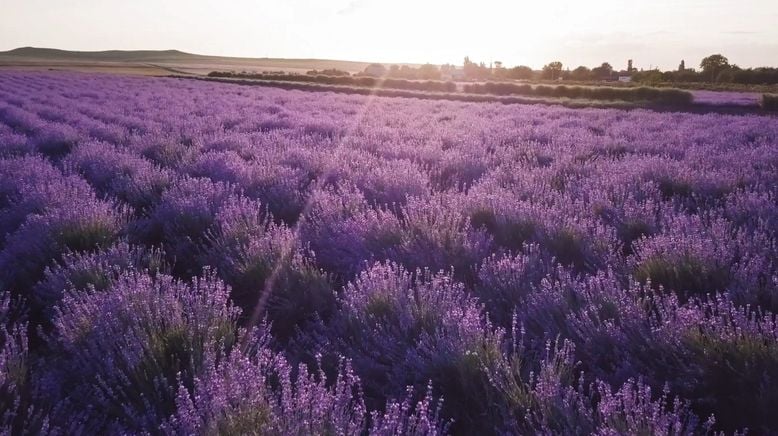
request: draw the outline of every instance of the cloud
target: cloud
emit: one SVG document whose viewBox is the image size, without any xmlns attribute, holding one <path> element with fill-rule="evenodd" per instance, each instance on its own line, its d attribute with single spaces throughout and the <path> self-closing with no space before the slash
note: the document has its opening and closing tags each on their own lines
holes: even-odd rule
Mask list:
<svg viewBox="0 0 778 436">
<path fill-rule="evenodd" d="M 754 35 L 762 33 L 762 32 L 753 31 L 741 30 L 735 30 L 731 31 L 725 31 L 721 33 L 732 35 Z"/>
<path fill-rule="evenodd" d="M 655 40 L 655 37 L 671 35 L 671 32 L 663 31 L 655 31 L 645 34 L 635 34 L 624 32 L 601 33 L 597 32 L 589 33 L 572 33 L 565 36 L 561 42 L 563 46 L 570 47 L 605 48 L 612 49 L 616 48 L 621 49 L 643 49 L 647 47 L 650 41 Z"/>
<path fill-rule="evenodd" d="M 351 0 L 344 8 L 340 9 L 337 13 L 339 15 L 349 15 L 365 7 L 371 0 Z"/>
</svg>

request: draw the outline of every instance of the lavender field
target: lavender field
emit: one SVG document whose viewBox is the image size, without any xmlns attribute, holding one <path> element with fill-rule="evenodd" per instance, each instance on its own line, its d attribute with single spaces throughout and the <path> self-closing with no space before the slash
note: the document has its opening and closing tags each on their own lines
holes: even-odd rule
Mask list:
<svg viewBox="0 0 778 436">
<path fill-rule="evenodd" d="M 0 433 L 129 434 L 425 435 L 430 434 L 635 434 L 778 433 L 778 184 L 778 120 L 774 117 L 671 113 L 452 102 L 291 91 L 175 79 L 58 73 L 2 72 L 0 84 Z"/>
</svg>

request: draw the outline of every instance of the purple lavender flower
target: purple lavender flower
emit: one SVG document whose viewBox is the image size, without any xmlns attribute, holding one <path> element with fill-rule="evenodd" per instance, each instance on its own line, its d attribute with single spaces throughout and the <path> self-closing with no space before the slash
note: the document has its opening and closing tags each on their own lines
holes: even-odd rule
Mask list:
<svg viewBox="0 0 778 436">
<path fill-rule="evenodd" d="M 168 272 L 169 268 L 166 264 L 162 250 L 156 249 L 147 250 L 141 247 L 128 245 L 124 241 L 104 249 L 90 252 L 69 252 L 64 254 L 61 261 L 56 264 L 46 268 L 44 278 L 35 287 L 34 291 L 35 299 L 48 307 L 60 299 L 65 291 L 104 291 L 112 286 L 121 276 L 130 271 L 146 272 L 152 275 Z"/>
<path fill-rule="evenodd" d="M 477 425 L 478 414 L 488 414 L 483 382 L 485 377 L 479 364 L 479 357 L 499 353 L 499 337 L 493 333 L 476 300 L 466 294 L 462 285 L 456 282 L 447 274 L 432 275 L 427 270 L 412 274 L 396 264 L 376 264 L 344 288 L 339 315 L 330 328 L 329 340 L 348 357 L 352 359 L 356 372 L 363 378 L 365 390 L 370 400 L 378 400 L 388 393 L 399 396 L 409 384 L 421 390 L 430 379 L 440 390 L 446 402 L 443 410 L 463 421 L 461 429 Z"/>
<path fill-rule="evenodd" d="M 103 292 L 73 291 L 66 294 L 54 317 L 54 333 L 50 346 L 59 356 L 60 364 L 49 369 L 59 374 L 60 385 L 58 393 L 64 402 L 72 404 L 79 410 L 95 410 L 87 417 L 89 427 L 96 431 L 102 428 L 129 431 L 152 430 L 175 411 L 178 382 L 182 381 L 191 387 L 194 380 L 207 363 L 207 355 L 218 356 L 237 340 L 236 323 L 239 311 L 228 302 L 229 290 L 210 273 L 187 284 L 161 274 L 153 278 L 144 273 L 129 272 Z M 57 416 L 57 421 L 67 421 L 68 416 Z"/>
<path fill-rule="evenodd" d="M 42 215 L 30 215 L 19 229 L 9 236 L 0 256 L 0 284 L 19 293 L 23 293 L 40 280 L 46 267 L 70 250 L 75 252 L 92 250 L 112 244 L 118 237 L 123 228 L 127 213 L 119 207 L 119 211 L 110 204 L 87 198 L 73 198 L 68 205 L 49 211 Z"/>
</svg>

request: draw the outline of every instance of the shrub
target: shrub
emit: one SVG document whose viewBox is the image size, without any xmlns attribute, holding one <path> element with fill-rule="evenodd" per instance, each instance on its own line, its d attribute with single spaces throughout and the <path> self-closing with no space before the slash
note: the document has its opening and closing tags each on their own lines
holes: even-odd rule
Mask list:
<svg viewBox="0 0 778 436">
<path fill-rule="evenodd" d="M 28 138 L 24 135 L 5 130 L 0 127 L 0 157 L 5 156 L 28 155 L 34 153 L 34 148 L 29 142 Z"/>
<path fill-rule="evenodd" d="M 430 171 L 430 180 L 433 187 L 441 192 L 450 189 L 465 189 L 477 182 L 487 169 L 482 157 L 464 153 L 457 150 L 445 154 L 441 162 L 438 163 L 435 168 Z"/>
<path fill-rule="evenodd" d="M 85 202 L 96 201 L 95 194 L 87 182 L 76 176 L 66 176 L 44 159 L 36 157 L 25 157 L 0 160 L 0 249 L 5 238 L 17 230 L 31 214 L 45 214 L 47 211 L 71 207 L 74 202 L 81 204 Z"/>
<path fill-rule="evenodd" d="M 328 319 L 335 303 L 335 294 L 326 275 L 317 268 L 301 248 L 294 232 L 283 225 L 278 225 L 267 219 L 253 201 L 245 199 L 228 203 L 217 215 L 211 245 L 202 256 L 202 263 L 216 267 L 220 277 L 232 287 L 232 299 L 242 308 L 248 319 L 266 314 L 272 325 L 272 329 L 278 339 L 287 340 L 302 326 L 318 317 Z"/>
<path fill-rule="evenodd" d="M 19 158 L 0 159 L 0 248 L 7 234 L 16 230 L 24 221 L 29 213 L 42 213 L 56 198 L 50 191 L 40 192 L 42 187 L 54 185 L 61 189 L 59 182 L 62 178 L 62 174 L 47 161 L 37 157 L 23 157 Z M 80 180 L 80 187 L 88 196 L 90 190 L 87 184 Z"/>
<path fill-rule="evenodd" d="M 160 274 L 155 279 L 143 273 L 131 272 L 119 278 L 109 289 L 102 292 L 68 291 L 54 318 L 54 336 L 50 345 L 60 358 L 60 364 L 49 369 L 56 371 L 60 385 L 57 393 L 67 402 L 78 406 L 79 410 L 94 411 L 85 417 L 87 428 L 97 431 L 108 429 L 128 431 L 152 431 L 176 410 L 176 391 L 180 382 L 191 388 L 207 361 L 207 356 L 218 356 L 236 341 L 236 323 L 238 312 L 228 301 L 228 289 L 211 275 L 195 279 L 190 285 Z M 56 416 L 59 422 L 67 422 L 71 416 Z"/>
<path fill-rule="evenodd" d="M 597 426 L 596 434 L 647 434 L 664 435 L 697 434 L 701 432 L 709 432 L 715 422 L 713 416 L 703 422 L 692 412 L 687 402 L 683 402 L 676 399 L 672 401 L 667 392 L 657 397 L 653 395 L 650 387 L 638 381 L 629 380 L 615 392 L 605 383 L 599 382 L 596 387 L 596 394 L 599 398 L 594 409 L 593 420 Z"/>
<path fill-rule="evenodd" d="M 387 162 L 371 162 L 363 168 L 355 168 L 351 179 L 362 192 L 368 202 L 373 205 L 400 205 L 405 204 L 408 196 L 423 197 L 429 192 L 429 178 L 412 162 L 405 160 L 392 160 Z"/>
<path fill-rule="evenodd" d="M 175 168 L 188 163 L 194 158 L 196 152 L 193 145 L 187 143 L 177 138 L 167 138 L 163 137 L 150 140 L 152 141 L 146 144 L 141 152 L 142 156 L 148 159 L 164 168 Z"/>
<path fill-rule="evenodd" d="M 756 432 L 768 432 L 778 424 L 778 420 L 771 407 L 778 399 L 776 384 L 778 380 L 778 325 L 775 315 L 755 313 L 748 308 L 739 308 L 723 299 L 701 304 L 700 311 L 707 314 L 697 322 L 690 322 L 683 328 L 685 345 L 690 352 L 687 358 L 691 360 L 676 377 L 672 384 L 699 410 L 716 415 L 718 427 L 726 431 L 736 431 L 747 427 Z"/>
<path fill-rule="evenodd" d="M 639 373 L 645 375 L 644 382 L 655 389 L 665 389 L 688 400 L 690 406 L 698 415 L 715 417 L 716 428 L 728 432 L 741 431 L 747 427 L 752 431 L 763 432 L 776 425 L 768 405 L 775 401 L 774 389 L 776 349 L 774 345 L 776 318 L 771 313 L 757 313 L 748 307 L 738 307 L 725 297 L 701 301 L 695 299 L 682 305 L 674 295 L 654 295 L 638 288 L 627 291 L 624 295 L 643 295 L 630 310 L 629 304 L 614 305 L 621 314 L 611 314 L 610 318 L 594 315 L 577 316 L 574 323 L 584 346 L 590 349 L 589 356 L 615 353 L 612 360 L 619 363 L 616 370 L 609 370 L 602 375 Z M 606 341 L 598 344 L 597 337 Z"/>
<path fill-rule="evenodd" d="M 457 416 L 459 429 L 477 428 L 485 422 L 489 413 L 487 397 L 479 357 L 497 352 L 499 345 L 475 300 L 465 294 L 463 286 L 453 281 L 452 276 L 419 271 L 414 275 L 395 264 L 375 264 L 344 289 L 337 318 L 333 323 L 328 338 L 354 362 L 356 372 L 365 380 L 365 390 L 369 400 L 382 400 L 387 395 L 400 395 L 408 384 L 422 389 L 430 379 L 445 397 L 444 412 L 447 416 Z"/>
<path fill-rule="evenodd" d="M 89 252 L 69 252 L 64 254 L 59 262 L 46 268 L 44 277 L 36 286 L 34 290 L 35 300 L 44 306 L 49 307 L 60 300 L 66 290 L 83 292 L 90 291 L 104 291 L 108 289 L 123 275 L 130 271 L 145 272 L 153 276 L 159 273 L 166 273 L 169 269 L 164 259 L 164 252 L 159 249 L 147 249 L 121 242 L 109 247 Z"/>
<path fill-rule="evenodd" d="M 484 361 L 484 366 L 489 375 L 489 381 L 495 389 L 496 395 L 492 403 L 498 408 L 503 421 L 494 426 L 498 431 L 522 434 L 542 433 L 553 434 L 562 434 L 566 432 L 587 433 L 592 431 L 590 420 L 575 391 L 569 387 L 575 378 L 574 369 L 574 347 L 567 342 L 546 343 L 545 353 L 536 367 L 523 354 L 523 347 L 514 329 L 513 349 L 509 352 L 495 356 L 489 361 Z"/>
<path fill-rule="evenodd" d="M 73 199 L 74 203 L 61 209 L 52 210 L 43 215 L 31 215 L 20 228 L 8 237 L 6 245 L 0 253 L 0 285 L 19 293 L 28 292 L 43 276 L 45 268 L 58 260 L 64 253 L 87 251 L 109 246 L 118 238 L 126 220 L 126 212 L 114 209 L 110 204 L 93 201 L 77 201 Z"/>
<path fill-rule="evenodd" d="M 433 271 L 446 271 L 453 269 L 456 277 L 468 283 L 473 283 L 476 266 L 488 255 L 492 242 L 488 234 L 481 229 L 473 229 L 467 217 L 456 209 L 448 207 L 445 196 L 428 199 L 411 199 L 402 210 L 402 239 L 400 245 L 392 258 L 410 269 L 427 268 Z"/>
<path fill-rule="evenodd" d="M 207 361 L 202 375 L 194 379 L 194 386 L 180 385 L 176 397 L 176 410 L 166 427 L 166 433 L 173 434 L 358 434 L 366 425 L 365 419 L 366 411 L 358 392 L 359 380 L 347 365 L 342 366 L 337 378 L 330 385 L 322 372 L 310 373 L 304 365 L 295 368 L 281 356 L 274 353 L 261 344 L 257 350 L 247 355 L 236 350 L 226 359 L 220 362 Z"/>
<path fill-rule="evenodd" d="M 706 226 L 696 217 L 682 217 L 668 223 L 665 231 L 661 234 L 639 241 L 635 245 L 635 251 L 629 261 L 633 269 L 633 277 L 642 282 L 650 281 L 653 287 L 661 286 L 677 293 L 684 298 L 693 295 L 698 295 L 726 290 L 733 281 L 735 269 L 739 261 L 736 256 L 738 252 L 736 236 L 727 222 L 721 220 L 715 221 Z"/>
<path fill-rule="evenodd" d="M 385 412 L 373 411 L 368 424 L 368 413 L 361 395 L 358 378 L 353 372 L 349 363 L 341 361 L 337 376 L 328 380 L 323 371 L 311 372 L 303 365 L 293 366 L 283 356 L 270 351 L 262 341 L 256 341 L 250 354 L 234 350 L 228 358 L 220 362 L 209 361 L 202 375 L 195 379 L 194 387 L 180 386 L 176 398 L 177 410 L 162 428 L 167 434 L 201 434 L 205 433 L 234 434 L 367 434 L 379 436 L 446 434 L 447 427 L 433 407 L 430 393 L 413 408 L 410 403 L 410 396 L 401 402 L 389 401 Z"/>
<path fill-rule="evenodd" d="M 775 201 L 771 192 L 762 192 L 758 190 L 749 190 L 747 191 L 737 191 L 729 194 L 724 207 L 723 215 L 736 226 L 751 230 L 763 230 L 772 235 L 778 235 L 778 202 Z"/>
<path fill-rule="evenodd" d="M 511 352 L 489 365 L 490 379 L 500 396 L 495 399 L 495 405 L 503 411 L 506 418 L 504 431 L 512 433 L 545 434 L 656 434 L 667 435 L 694 434 L 711 430 L 714 422 L 712 418 L 702 424 L 685 402 L 670 399 L 667 391 L 657 397 L 652 394 L 652 389 L 640 381 L 628 380 L 615 393 L 607 383 L 596 381 L 588 389 L 575 373 L 574 348 L 569 342 L 558 342 L 546 344 L 545 352 L 537 368 L 524 359 L 521 343 Z"/>
<path fill-rule="evenodd" d="M 611 227 L 603 225 L 597 221 L 585 216 L 577 216 L 577 211 L 553 210 L 548 211 L 545 217 L 544 228 L 538 232 L 537 240 L 540 246 L 552 254 L 559 263 L 572 267 L 575 272 L 594 272 L 609 266 L 616 266 L 618 261 L 620 249 L 615 230 Z"/>
<path fill-rule="evenodd" d="M 592 255 L 587 253 L 588 249 L 586 245 L 585 234 L 577 229 L 569 227 L 562 227 L 555 230 L 546 237 L 545 244 L 550 252 L 554 254 L 558 259 L 561 264 L 573 266 L 577 271 L 588 270 L 596 270 L 596 265 Z"/>
<path fill-rule="evenodd" d="M 28 135 L 33 134 L 43 127 L 45 123 L 36 115 L 24 109 L 8 105 L 4 103 L 0 106 L 0 120 L 6 125 L 17 131 L 21 132 Z"/>
<path fill-rule="evenodd" d="M 457 90 L 455 82 L 430 80 L 420 81 L 401 79 L 381 79 L 364 76 L 350 76 L 346 74 L 325 74 L 326 70 L 313 74 L 313 70 L 304 75 L 300 74 L 291 74 L 281 73 L 277 74 L 259 73 L 241 73 L 214 71 L 210 72 L 207 76 L 218 78 L 242 78 L 269 81 L 300 82 L 304 82 L 343 86 L 349 86 L 390 89 L 413 90 L 429 92 L 453 92 Z"/>
<path fill-rule="evenodd" d="M 762 99 L 761 106 L 764 110 L 771 111 L 778 111 L 778 96 L 769 94 L 763 94 Z"/>
<path fill-rule="evenodd" d="M 311 75 L 315 76 L 317 75 L 332 76 L 350 76 L 349 72 L 341 70 L 334 68 L 329 69 L 324 69 L 320 71 L 316 70 L 316 69 L 306 72 L 307 75 Z"/>
<path fill-rule="evenodd" d="M 258 200 L 266 205 L 272 216 L 291 225 L 296 223 L 306 204 L 309 195 L 307 191 L 309 182 L 307 176 L 303 171 L 282 165 L 272 165 L 263 163 L 247 166 L 244 176 L 239 185 L 244 189 L 245 195 Z"/>
<path fill-rule="evenodd" d="M 448 434 L 451 422 L 445 422 L 440 416 L 443 400 L 438 401 L 436 407 L 432 394 L 432 387 L 428 386 L 425 397 L 417 402 L 414 408 L 412 404 L 413 390 L 408 388 L 408 393 L 402 402 L 394 401 L 388 402 L 383 413 L 371 412 L 372 421 L 369 436 L 386 436 L 395 435 L 432 436 Z"/>
<path fill-rule="evenodd" d="M 176 271 L 182 274 L 190 274 L 199 269 L 194 254 L 199 252 L 201 246 L 207 242 L 207 237 L 213 228 L 218 212 L 236 193 L 230 185 L 212 182 L 207 179 L 192 179 L 188 178 L 179 181 L 164 193 L 159 203 L 151 213 L 149 227 L 138 235 L 139 239 L 156 244 L 164 244 L 166 252 Z M 257 209 L 262 210 L 258 204 Z"/>
<path fill-rule="evenodd" d="M 566 98 L 574 99 L 579 98 L 593 100 L 618 100 L 638 102 L 652 102 L 670 105 L 687 105 L 692 103 L 693 97 L 690 92 L 676 89 L 639 87 L 640 88 L 618 88 L 605 86 L 597 87 L 568 86 L 562 85 L 555 86 L 518 84 L 494 82 L 488 82 L 483 84 L 469 84 L 464 86 L 464 92 L 478 94 L 515 95 Z"/>
<path fill-rule="evenodd" d="M 328 188 L 312 195 L 311 206 L 300 226 L 300 240 L 311 245 L 310 249 L 315 253 L 317 264 L 334 275 L 341 282 L 346 282 L 364 268 L 370 261 L 387 259 L 402 241 L 403 230 L 399 221 L 395 215 L 384 209 L 374 209 L 369 206 L 360 191 L 352 185 L 345 184 L 337 189 Z"/>
<path fill-rule="evenodd" d="M 247 163 L 236 151 L 226 151 L 220 152 L 212 151 L 201 154 L 192 162 L 187 165 L 186 172 L 190 175 L 197 178 L 202 177 L 206 177 L 215 182 L 219 182 L 235 184 L 239 183 L 242 179 Z"/>
<path fill-rule="evenodd" d="M 467 84 L 463 86 L 464 93 L 469 93 L 480 94 L 487 93 L 499 95 L 531 95 L 533 89 L 531 85 L 521 84 L 523 85 L 509 83 L 495 82 L 487 82 L 483 84 Z"/>
<path fill-rule="evenodd" d="M 540 240 L 543 229 L 543 218 L 546 213 L 541 206 L 527 202 L 514 200 L 515 194 L 506 190 L 492 190 L 484 193 L 482 188 L 476 192 L 470 191 L 467 198 L 473 202 L 465 207 L 472 227 L 486 230 L 492 237 L 497 245 L 506 250 L 517 251 L 522 249 L 525 243 Z"/>
<path fill-rule="evenodd" d="M 234 151 L 204 153 L 188 166 L 187 172 L 191 175 L 197 177 L 207 177 L 216 182 L 230 183 L 242 189 L 244 194 L 260 201 L 267 206 L 273 216 L 288 223 L 294 223 L 303 209 L 306 197 L 303 191 L 307 182 L 301 171 L 281 165 L 266 163 L 247 162 Z"/>
<path fill-rule="evenodd" d="M 27 399 L 23 398 L 29 387 L 28 371 L 30 370 L 29 349 L 26 323 L 16 324 L 12 318 L 11 294 L 7 292 L 0 292 L 0 432 L 11 434 L 15 429 L 18 433 L 22 430 L 26 413 Z"/>
<path fill-rule="evenodd" d="M 494 211 L 487 208 L 483 208 L 475 210 L 471 213 L 470 218 L 471 225 L 477 229 L 482 228 L 488 231 L 498 245 L 509 250 L 515 250 L 521 248 L 526 242 L 535 240 L 540 226 L 533 216 L 529 213 L 523 217 L 519 214 L 511 214 L 512 216 L 505 214 L 498 214 Z"/>
<path fill-rule="evenodd" d="M 725 267 L 714 265 L 709 265 L 692 254 L 683 254 L 672 258 L 656 257 L 643 260 L 635 273 L 636 279 L 644 282 L 650 280 L 652 284 L 664 286 L 670 290 L 677 290 L 682 293 L 688 292 L 693 294 L 719 290 L 723 290 L 730 279 L 729 270 Z"/>
<path fill-rule="evenodd" d="M 485 305 L 492 321 L 504 327 L 509 327 L 516 307 L 523 304 L 527 296 L 539 286 L 540 282 L 555 271 L 554 261 L 542 252 L 538 245 L 525 245 L 523 252 L 516 255 L 506 254 L 502 256 L 493 255 L 485 260 L 478 273 L 479 280 L 475 290 L 476 294 Z"/>
<path fill-rule="evenodd" d="M 547 341 L 559 337 L 574 339 L 578 337 L 577 331 L 580 327 L 575 320 L 580 314 L 592 310 L 599 315 L 598 310 L 603 307 L 611 309 L 626 306 L 629 300 L 619 301 L 623 294 L 612 273 L 600 272 L 595 275 L 586 274 L 579 277 L 566 267 L 557 264 L 555 269 L 524 295 L 519 294 L 523 303 L 514 307 L 516 320 L 520 323 L 528 341 L 528 346 L 538 348 Z M 605 313 L 607 319 L 613 319 L 615 315 L 610 311 Z"/>
<path fill-rule="evenodd" d="M 81 174 L 99 193 L 114 195 L 120 199 L 141 210 L 146 211 L 159 201 L 163 192 L 167 189 L 172 180 L 172 175 L 168 172 L 159 168 L 148 161 L 130 153 L 117 150 L 107 143 L 92 142 L 79 145 L 64 161 L 65 166 Z"/>
<path fill-rule="evenodd" d="M 76 130 L 72 127 L 65 124 L 51 123 L 43 126 L 31 139 L 38 151 L 51 158 L 60 158 L 67 154 L 77 145 L 81 138 Z"/>
<path fill-rule="evenodd" d="M 617 217 L 613 217 L 606 220 L 611 221 L 610 224 L 616 228 L 616 236 L 622 248 L 622 252 L 627 255 L 633 253 L 633 244 L 643 238 L 653 235 L 657 230 L 657 226 L 650 217 L 644 216 L 625 216 Z"/>
<path fill-rule="evenodd" d="M 39 434 L 53 429 L 49 424 L 47 412 L 51 406 L 45 393 L 41 391 L 36 372 L 36 364 L 35 349 L 28 336 L 29 323 L 24 312 L 23 300 L 13 299 L 9 292 L 0 291 L 0 434 Z"/>
<path fill-rule="evenodd" d="M 671 340 L 670 336 L 660 339 L 652 322 L 655 310 L 669 300 L 677 297 L 658 295 L 652 289 L 634 282 L 623 283 L 621 277 L 611 272 L 601 272 L 593 276 L 586 276 L 573 280 L 563 271 L 559 271 L 528 298 L 526 306 L 517 308 L 518 319 L 526 326 L 528 339 L 538 342 L 537 337 L 545 339 L 559 335 L 567 338 L 575 344 L 580 370 L 613 386 L 619 386 L 640 373 L 642 381 L 656 389 L 662 388 L 666 378 L 661 374 L 665 369 L 657 367 L 650 369 L 640 366 L 641 359 L 646 358 L 671 366 L 679 363 L 674 355 L 664 350 L 664 340 Z M 544 325 L 548 326 L 545 330 L 541 330 Z"/>
</svg>

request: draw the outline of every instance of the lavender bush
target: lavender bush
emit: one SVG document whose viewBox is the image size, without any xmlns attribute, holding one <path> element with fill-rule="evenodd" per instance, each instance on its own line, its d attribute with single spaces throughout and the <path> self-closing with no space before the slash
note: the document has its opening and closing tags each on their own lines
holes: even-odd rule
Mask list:
<svg viewBox="0 0 778 436">
<path fill-rule="evenodd" d="M 49 346 L 60 362 L 51 369 L 62 374 L 57 377 L 58 385 L 52 388 L 77 410 L 93 410 L 97 412 L 80 417 L 86 427 L 95 431 L 147 431 L 157 428 L 161 422 L 175 411 L 176 387 L 180 381 L 190 384 L 202 370 L 206 357 L 230 348 L 237 339 L 236 322 L 239 311 L 228 302 L 228 288 L 209 274 L 188 285 L 163 275 L 152 278 L 144 273 L 131 272 L 119 278 L 110 288 L 103 291 L 69 291 L 54 315 L 54 333 Z M 65 415 L 57 420 L 69 419 Z"/>
</svg>

